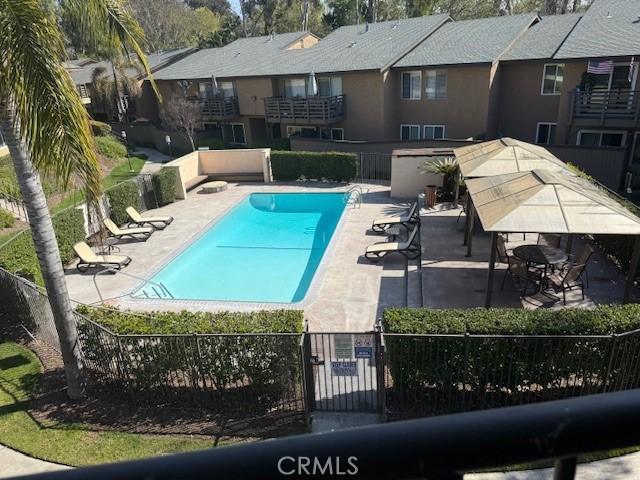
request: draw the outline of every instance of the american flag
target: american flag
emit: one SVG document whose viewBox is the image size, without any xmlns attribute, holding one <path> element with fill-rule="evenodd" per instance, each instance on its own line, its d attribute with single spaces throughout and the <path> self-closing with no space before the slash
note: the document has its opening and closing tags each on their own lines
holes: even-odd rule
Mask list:
<svg viewBox="0 0 640 480">
<path fill-rule="evenodd" d="M 607 74 L 612 73 L 614 65 L 613 60 L 605 60 L 603 61 L 588 61 L 588 67 L 587 72 L 594 74 Z"/>
</svg>

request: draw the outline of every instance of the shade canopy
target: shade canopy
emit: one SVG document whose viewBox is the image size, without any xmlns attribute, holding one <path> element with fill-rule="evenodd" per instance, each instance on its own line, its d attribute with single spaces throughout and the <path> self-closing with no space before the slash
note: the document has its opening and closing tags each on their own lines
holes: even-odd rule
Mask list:
<svg viewBox="0 0 640 480">
<path fill-rule="evenodd" d="M 458 161 L 462 175 L 467 178 L 484 177 L 530 171 L 538 169 L 544 169 L 552 171 L 567 171 L 567 165 L 544 148 L 539 146 L 506 137 L 499 139 L 454 149 L 455 156 Z"/>
<path fill-rule="evenodd" d="M 585 234 L 609 234 L 640 235 L 640 219 L 590 182 L 578 176 L 546 170 L 535 170 L 530 172 L 515 173 L 467 180 L 466 184 L 475 208 L 485 230 L 493 232 L 513 232 Z"/>
</svg>

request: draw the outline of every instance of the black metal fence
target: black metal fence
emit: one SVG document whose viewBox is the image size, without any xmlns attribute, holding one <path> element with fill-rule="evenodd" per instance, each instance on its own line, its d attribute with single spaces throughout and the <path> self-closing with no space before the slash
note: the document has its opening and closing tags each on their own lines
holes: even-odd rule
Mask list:
<svg viewBox="0 0 640 480">
<path fill-rule="evenodd" d="M 391 154 L 381 153 L 376 153 L 358 152 L 358 161 L 359 165 L 358 170 L 358 176 L 360 180 L 391 181 Z"/>
<path fill-rule="evenodd" d="M 28 214 L 25 206 L 22 200 L 4 192 L 0 192 L 0 208 L 8 211 L 19 219 L 23 221 L 28 221 Z"/>
</svg>

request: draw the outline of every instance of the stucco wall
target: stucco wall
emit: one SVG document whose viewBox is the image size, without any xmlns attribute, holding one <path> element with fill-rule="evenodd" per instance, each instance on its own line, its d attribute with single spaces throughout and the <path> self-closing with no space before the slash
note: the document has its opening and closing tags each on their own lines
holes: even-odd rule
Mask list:
<svg viewBox="0 0 640 480">
<path fill-rule="evenodd" d="M 566 100 L 566 96 L 560 95 L 541 95 L 541 88 L 545 61 L 540 62 L 512 63 L 502 65 L 502 76 L 500 94 L 500 109 L 498 131 L 503 135 L 519 139 L 528 142 L 536 142 L 536 131 L 538 122 L 557 123 L 559 105 Z"/>
<path fill-rule="evenodd" d="M 239 111 L 241 115 L 258 116 L 264 116 L 264 98 L 276 95 L 273 89 L 273 84 L 270 78 L 257 78 L 253 79 L 238 79 L 234 81 L 234 85 L 239 104 Z"/>
<path fill-rule="evenodd" d="M 345 138 L 349 140 L 374 140 L 385 139 L 384 110 L 383 85 L 383 78 L 381 72 L 358 72 L 342 74 L 342 90 L 346 98 L 345 119 L 334 126 L 344 129 Z"/>
<path fill-rule="evenodd" d="M 418 156 L 399 156 L 395 155 L 392 157 L 391 188 L 390 196 L 394 198 L 411 198 L 415 199 L 418 194 L 424 191 L 426 186 L 431 185 L 442 186 L 442 175 L 423 173 L 421 166 L 428 160 L 434 159 L 436 157 Z"/>
<path fill-rule="evenodd" d="M 397 103 L 397 112 L 396 138 L 400 139 L 400 124 L 437 125 L 445 125 L 445 137 L 458 139 L 476 137 L 485 133 L 487 129 L 487 123 L 489 100 L 489 84 L 491 69 L 489 65 L 476 66 L 454 67 L 442 70 L 447 70 L 447 99 L 425 99 L 425 90 L 426 82 L 424 70 L 422 77 L 421 100 L 409 100 L 401 98 L 400 82 L 400 71 L 395 72 L 397 85 L 395 96 Z"/>
<path fill-rule="evenodd" d="M 393 150 L 402 149 L 436 148 L 446 150 L 451 150 L 452 148 L 469 145 L 474 142 L 463 140 L 444 140 L 392 141 L 368 142 L 336 141 L 291 137 L 291 150 L 296 151 L 329 151 L 352 152 L 385 153 L 392 153 Z"/>
</svg>

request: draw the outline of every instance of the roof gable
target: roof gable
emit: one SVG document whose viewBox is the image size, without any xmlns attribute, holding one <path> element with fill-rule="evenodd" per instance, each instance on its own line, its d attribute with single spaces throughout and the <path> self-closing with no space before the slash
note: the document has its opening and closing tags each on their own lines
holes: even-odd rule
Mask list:
<svg viewBox="0 0 640 480">
<path fill-rule="evenodd" d="M 523 36 L 517 40 L 513 46 L 501 59 L 505 61 L 512 60 L 521 60 L 548 59 L 552 58 L 575 26 L 580 20 L 583 14 L 566 14 L 562 15 L 545 16 L 541 18 L 541 21 L 531 26 Z"/>
</svg>

